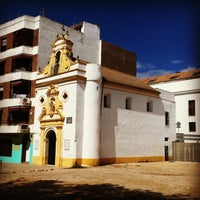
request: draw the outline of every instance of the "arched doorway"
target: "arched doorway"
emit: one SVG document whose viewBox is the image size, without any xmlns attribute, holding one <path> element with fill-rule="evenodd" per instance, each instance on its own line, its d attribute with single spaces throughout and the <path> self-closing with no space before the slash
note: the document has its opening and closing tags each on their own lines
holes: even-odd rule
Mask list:
<svg viewBox="0 0 200 200">
<path fill-rule="evenodd" d="M 46 136 L 46 140 L 47 140 L 46 144 L 47 156 L 47 164 L 55 165 L 56 148 L 56 136 L 55 132 L 51 130 L 51 131 L 48 132 Z"/>
</svg>

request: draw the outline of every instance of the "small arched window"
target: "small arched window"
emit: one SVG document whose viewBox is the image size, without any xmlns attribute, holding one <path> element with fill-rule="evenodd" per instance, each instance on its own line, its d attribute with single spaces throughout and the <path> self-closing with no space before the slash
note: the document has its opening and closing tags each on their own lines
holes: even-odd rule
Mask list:
<svg viewBox="0 0 200 200">
<path fill-rule="evenodd" d="M 55 59 L 55 65 L 59 64 L 57 65 L 59 65 L 60 57 L 60 52 L 59 50 L 56 54 Z"/>
<path fill-rule="evenodd" d="M 55 59 L 55 63 L 53 67 L 52 75 L 54 75 L 58 74 L 59 65 L 60 57 L 60 52 L 59 50 L 56 54 Z"/>
</svg>

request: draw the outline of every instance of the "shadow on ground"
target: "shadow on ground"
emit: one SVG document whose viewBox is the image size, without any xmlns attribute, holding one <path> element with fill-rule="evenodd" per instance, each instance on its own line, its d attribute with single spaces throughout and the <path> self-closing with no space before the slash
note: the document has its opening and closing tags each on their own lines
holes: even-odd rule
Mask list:
<svg viewBox="0 0 200 200">
<path fill-rule="evenodd" d="M 187 196 L 179 195 L 165 196 L 160 193 L 150 191 L 138 190 L 130 190 L 123 187 L 117 185 L 107 184 L 92 185 L 86 184 L 81 184 L 73 185 L 65 184 L 65 182 L 61 182 L 52 180 L 44 180 L 32 182 L 27 182 L 27 180 L 23 178 L 13 181 L 7 182 L 9 183 L 0 184 L 0 199 L 26 199 L 30 200 L 34 199 L 49 199 L 47 200 L 56 199 L 62 200 L 67 199 L 74 200 L 72 199 L 86 200 L 101 200 L 103 199 L 108 200 L 112 199 L 121 200 L 131 199 L 138 200 L 164 200 L 169 199 L 171 200 L 175 199 L 179 200 L 192 199 Z"/>
</svg>

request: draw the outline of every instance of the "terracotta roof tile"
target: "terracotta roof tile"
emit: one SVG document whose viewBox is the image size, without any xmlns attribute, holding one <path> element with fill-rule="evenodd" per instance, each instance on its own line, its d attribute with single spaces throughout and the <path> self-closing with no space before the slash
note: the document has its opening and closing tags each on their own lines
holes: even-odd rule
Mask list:
<svg viewBox="0 0 200 200">
<path fill-rule="evenodd" d="M 191 79 L 196 78 L 200 78 L 200 69 L 196 69 L 196 70 L 187 71 L 183 72 L 178 72 L 173 74 L 169 74 L 161 76 L 157 76 L 148 78 L 140 79 L 142 82 L 149 84 L 152 84 L 162 82 L 164 82 L 178 80 Z"/>
<path fill-rule="evenodd" d="M 104 67 L 102 67 L 102 75 L 104 79 L 108 82 L 113 83 L 120 84 L 122 85 L 131 87 L 144 90 L 151 92 L 158 93 L 156 94 L 160 93 L 155 89 L 151 87 L 145 83 L 144 83 L 140 80 L 135 77 L 136 76 L 126 74 L 121 72 L 117 71 Z"/>
</svg>

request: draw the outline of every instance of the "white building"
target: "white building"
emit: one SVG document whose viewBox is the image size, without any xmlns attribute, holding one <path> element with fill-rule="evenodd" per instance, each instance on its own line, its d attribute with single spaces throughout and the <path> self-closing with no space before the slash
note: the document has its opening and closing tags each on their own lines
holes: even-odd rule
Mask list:
<svg viewBox="0 0 200 200">
<path fill-rule="evenodd" d="M 69 27 L 40 16 L 36 17 L 23 16 L 0 25 L 0 70 L 1 74 L 0 85 L 1 98 L 0 103 L 1 124 L 0 129 L 0 159 L 4 162 L 28 162 L 38 164 L 54 164 L 61 167 L 71 167 L 77 165 L 95 165 L 111 163 L 142 161 L 162 161 L 172 159 L 172 143 L 175 139 L 175 107 L 173 94 L 162 90 L 156 90 L 135 78 L 136 70 L 136 55 L 133 53 L 111 44 L 100 39 L 100 30 L 98 26 L 85 22 Z"/>
<path fill-rule="evenodd" d="M 177 135 L 177 140 L 187 142 L 194 143 L 200 141 L 200 69 L 184 72 L 180 72 L 172 74 L 144 79 L 142 81 L 149 84 L 152 88 L 158 88 L 172 92 L 175 96 L 176 108 L 176 119 L 177 127 L 176 131 Z"/>
<path fill-rule="evenodd" d="M 60 35 L 54 42 L 49 64 L 45 67 L 43 72 L 36 81 L 36 93 L 35 104 L 37 108 L 35 112 L 33 163 L 40 164 L 53 164 L 63 167 L 71 167 L 77 165 L 95 165 L 113 163 L 141 161 L 158 161 L 172 159 L 172 142 L 175 138 L 175 107 L 173 94 L 160 90 L 158 91 L 152 88 L 138 80 L 134 76 L 130 75 L 92 63 L 86 63 L 80 60 L 75 60 L 65 55 L 71 55 L 70 52 L 73 44 L 68 40 L 67 35 Z"/>
</svg>

